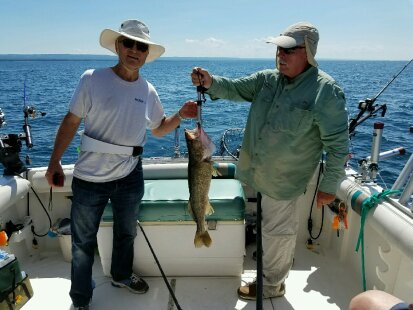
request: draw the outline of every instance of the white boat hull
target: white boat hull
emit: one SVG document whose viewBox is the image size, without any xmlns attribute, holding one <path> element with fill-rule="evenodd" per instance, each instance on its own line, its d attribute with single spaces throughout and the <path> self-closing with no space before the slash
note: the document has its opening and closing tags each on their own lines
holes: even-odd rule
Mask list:
<svg viewBox="0 0 413 310">
<path fill-rule="evenodd" d="M 360 228 L 360 215 L 351 208 L 353 194 L 358 191 L 362 193 L 359 199 L 365 198 L 382 189 L 375 185 L 359 185 L 353 178 L 354 171 L 348 170 L 347 176 L 341 183 L 337 196 L 348 205 L 348 229 L 337 232 L 332 226 L 334 214 L 326 207 L 323 228 L 320 238 L 315 241 L 311 251 L 306 248 L 308 238 L 307 221 L 317 179 L 315 175 L 302 201 L 300 212 L 300 229 L 297 239 L 295 263 L 287 280 L 287 293 L 285 297 L 271 302 L 277 304 L 277 309 L 303 309 L 310 304 L 320 305 L 318 309 L 346 309 L 352 296 L 362 291 L 361 253 L 355 251 Z M 255 303 L 238 300 L 235 292 L 240 282 L 251 280 L 256 276 L 255 261 L 251 260 L 254 244 L 244 246 L 245 236 L 244 223 L 222 224 L 223 230 L 212 231 L 212 238 L 216 243 L 216 247 L 197 249 L 193 248 L 194 225 L 189 223 L 143 223 L 143 227 L 154 245 L 161 264 L 170 276 L 178 280 L 177 292 L 182 303 L 196 309 L 210 308 L 219 309 L 255 309 Z M 368 289 L 377 288 L 393 294 L 402 299 L 409 301 L 413 290 L 413 218 L 389 198 L 368 213 L 364 231 L 365 243 L 365 271 Z M 29 188 L 30 183 L 50 214 L 52 222 L 70 216 L 70 202 L 73 165 L 64 166 L 66 177 L 65 186 L 52 191 L 52 206 L 48 207 L 50 190 L 44 177 L 46 167 L 29 170 L 27 181 L 16 177 L 2 177 L 0 185 L 0 215 L 2 224 L 10 220 L 14 222 L 23 221 L 29 209 L 35 231 L 39 234 L 47 232 L 49 228 L 48 219 L 37 198 Z M 55 285 L 64 278 L 64 295 L 69 305 L 68 290 L 70 275 L 67 246 L 61 238 L 37 237 L 38 249 L 32 247 L 33 236 L 29 228 L 22 231 L 14 233 L 5 251 L 16 252 L 24 270 L 32 271 L 35 296 L 27 305 L 36 304 L 36 290 L 39 298 L 46 287 Z M 156 288 L 154 294 L 142 298 L 141 302 L 147 306 L 148 302 L 154 307 L 125 306 L 125 309 L 161 309 L 156 301 L 169 300 L 156 294 L 168 294 L 146 243 L 139 229 L 135 247 L 139 249 L 136 255 L 134 265 L 138 272 L 154 277 L 149 284 Z M 96 258 L 94 275 L 102 274 L 101 287 L 106 293 L 97 291 L 98 309 L 109 309 L 114 304 L 98 302 L 108 294 L 115 294 L 104 278 L 109 275 L 111 234 L 110 224 L 103 223 L 99 237 L 102 251 L 101 256 Z M 186 161 L 181 159 L 151 159 L 144 162 L 145 179 L 172 179 L 185 177 Z M 198 294 L 202 287 L 208 287 L 209 297 L 222 296 L 202 306 L 192 298 L 187 298 L 189 294 Z M 255 197 L 256 193 L 245 185 L 243 189 L 247 201 L 245 213 L 252 216 L 256 204 L 247 200 Z M 313 235 L 317 234 L 321 225 L 321 210 L 314 208 L 312 213 L 313 223 Z M 66 271 L 49 269 L 50 277 L 41 265 L 47 259 L 49 266 L 66 266 Z M 177 250 L 174 241 L 187 244 Z M 67 248 L 64 257 L 58 241 Z M 203 277 L 212 275 L 211 282 Z M 270 301 L 265 301 L 264 308 Z"/>
</svg>

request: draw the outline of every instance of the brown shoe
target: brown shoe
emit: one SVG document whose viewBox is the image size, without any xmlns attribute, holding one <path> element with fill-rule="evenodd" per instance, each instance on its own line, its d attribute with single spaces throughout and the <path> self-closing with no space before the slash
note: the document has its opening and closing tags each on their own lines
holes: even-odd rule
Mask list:
<svg viewBox="0 0 413 310">
<path fill-rule="evenodd" d="M 250 300 L 256 300 L 257 290 L 257 286 L 256 281 L 253 282 L 248 284 L 244 286 L 241 286 L 237 291 L 239 297 L 243 299 Z M 279 285 L 274 287 L 272 286 L 264 285 L 263 288 L 263 299 L 278 297 L 284 296 L 285 292 L 285 286 L 284 282 Z"/>
</svg>

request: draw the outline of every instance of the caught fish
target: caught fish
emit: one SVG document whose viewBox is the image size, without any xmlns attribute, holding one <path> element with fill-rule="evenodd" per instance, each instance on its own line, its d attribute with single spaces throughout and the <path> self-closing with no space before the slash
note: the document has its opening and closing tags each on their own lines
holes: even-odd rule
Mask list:
<svg viewBox="0 0 413 310">
<path fill-rule="evenodd" d="M 194 240 L 195 247 L 210 246 L 212 241 L 208 232 L 206 229 L 205 216 L 213 213 L 214 211 L 210 204 L 208 194 L 212 175 L 217 175 L 211 160 L 211 157 L 215 150 L 215 146 L 199 124 L 192 130 L 185 129 L 185 136 L 189 155 L 188 172 L 188 184 L 190 196 L 188 206 L 190 212 L 197 225 L 197 228 Z"/>
</svg>

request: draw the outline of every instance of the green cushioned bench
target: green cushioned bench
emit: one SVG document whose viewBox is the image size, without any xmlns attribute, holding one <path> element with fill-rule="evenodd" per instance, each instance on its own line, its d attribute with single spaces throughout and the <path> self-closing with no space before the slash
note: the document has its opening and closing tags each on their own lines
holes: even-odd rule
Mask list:
<svg viewBox="0 0 413 310">
<path fill-rule="evenodd" d="M 186 179 L 174 179 L 164 180 L 145 180 L 145 193 L 141 203 L 138 218 L 140 222 L 172 222 L 193 221 L 188 209 L 188 201 L 189 197 L 188 182 Z M 245 203 L 245 198 L 242 186 L 238 180 L 232 179 L 212 179 L 209 194 L 210 202 L 215 211 L 212 215 L 206 217 L 206 220 L 227 221 L 240 221 L 244 220 Z M 109 203 L 104 212 L 102 218 L 102 222 L 113 222 L 113 217 L 111 204 Z"/>
</svg>

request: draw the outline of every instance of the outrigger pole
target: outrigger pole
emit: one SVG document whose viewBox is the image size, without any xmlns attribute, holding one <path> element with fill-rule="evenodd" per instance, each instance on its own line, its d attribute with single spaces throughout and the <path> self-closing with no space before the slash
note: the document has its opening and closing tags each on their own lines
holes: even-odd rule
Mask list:
<svg viewBox="0 0 413 310">
<path fill-rule="evenodd" d="M 359 102 L 359 107 L 360 111 L 356 118 L 351 119 L 349 126 L 349 132 L 351 136 L 356 127 L 382 109 L 382 118 L 385 115 L 387 108 L 386 104 L 373 106 L 374 103 L 377 99 L 387 88 L 391 84 L 407 67 L 413 60 L 413 58 L 384 86 L 379 92 L 376 96 L 372 98 L 373 99 L 368 98 Z M 370 113 L 362 118 L 362 116 L 367 110 Z"/>
</svg>

